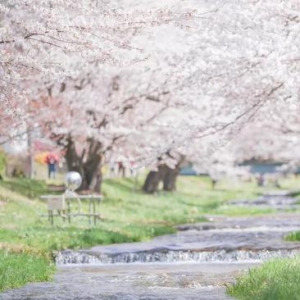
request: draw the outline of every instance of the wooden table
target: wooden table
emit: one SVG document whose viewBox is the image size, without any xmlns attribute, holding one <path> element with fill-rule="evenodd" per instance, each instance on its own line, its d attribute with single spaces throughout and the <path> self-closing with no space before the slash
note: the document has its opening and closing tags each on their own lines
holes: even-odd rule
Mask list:
<svg viewBox="0 0 300 300">
<path fill-rule="evenodd" d="M 65 222 L 66 218 L 70 224 L 71 222 L 71 218 L 74 217 L 83 216 L 88 217 L 89 223 L 91 225 L 93 220 L 94 225 L 96 225 L 97 218 L 100 218 L 99 208 L 103 197 L 102 195 L 78 195 L 75 193 L 65 193 L 61 195 L 44 195 L 40 198 L 47 201 L 48 215 L 40 215 L 43 217 L 47 217 L 52 226 L 54 223 L 54 217 L 58 216 L 62 217 Z M 83 202 L 88 202 L 88 212 L 84 211 L 82 205 Z M 77 209 L 78 210 L 74 211 L 74 204 L 77 203 Z"/>
</svg>

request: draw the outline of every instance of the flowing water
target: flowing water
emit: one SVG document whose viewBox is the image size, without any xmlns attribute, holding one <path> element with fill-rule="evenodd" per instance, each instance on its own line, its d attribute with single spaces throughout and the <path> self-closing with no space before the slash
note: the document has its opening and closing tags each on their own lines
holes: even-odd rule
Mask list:
<svg viewBox="0 0 300 300">
<path fill-rule="evenodd" d="M 57 254 L 56 259 L 58 271 L 53 282 L 29 284 L 22 288 L 8 291 L 0 295 L 0 300 L 23 300 L 27 299 L 46 300 L 82 300 L 86 299 L 91 300 L 156 300 L 191 299 L 215 300 L 230 299 L 225 292 L 225 285 L 234 283 L 236 276 L 248 269 L 274 257 L 281 257 L 292 256 L 300 253 L 300 243 L 285 242 L 283 238 L 288 233 L 300 229 L 300 213 L 279 213 L 274 215 L 239 218 L 232 218 L 217 216 L 209 216 L 211 221 L 197 224 L 188 224 L 177 227 L 178 233 L 156 238 L 149 242 L 99 246 L 79 251 L 66 250 Z M 288 208 L 297 204 L 287 196 L 274 196 L 264 196 L 263 205 L 276 207 L 283 205 Z M 242 202 L 237 205 L 246 205 L 246 202 Z M 284 205 L 284 197 L 288 200 Z"/>
<path fill-rule="evenodd" d="M 88 265 L 83 266 L 79 265 L 60 267 L 53 283 L 45 283 L 29 284 L 25 287 L 17 290 L 13 290 L 3 294 L 1 300 L 37 299 L 42 300 L 46 299 L 57 300 L 94 300 L 98 299 L 121 300 L 148 300 L 157 299 L 164 300 L 201 299 L 205 300 L 222 299 L 230 299 L 225 295 L 223 286 L 225 282 L 233 282 L 239 270 L 247 268 L 249 264 L 243 263 L 227 264 L 229 263 L 186 264 L 175 263 L 169 264 L 118 264 L 98 266 Z"/>
</svg>

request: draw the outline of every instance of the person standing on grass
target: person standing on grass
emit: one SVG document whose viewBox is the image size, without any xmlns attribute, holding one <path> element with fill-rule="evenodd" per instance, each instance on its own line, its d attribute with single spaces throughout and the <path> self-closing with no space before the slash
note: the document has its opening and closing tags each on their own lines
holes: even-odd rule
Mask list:
<svg viewBox="0 0 300 300">
<path fill-rule="evenodd" d="M 55 180 L 56 169 L 56 165 L 58 161 L 58 160 L 57 156 L 51 153 L 49 153 L 46 157 L 45 161 L 48 166 L 48 177 L 49 179 L 54 178 Z"/>
</svg>

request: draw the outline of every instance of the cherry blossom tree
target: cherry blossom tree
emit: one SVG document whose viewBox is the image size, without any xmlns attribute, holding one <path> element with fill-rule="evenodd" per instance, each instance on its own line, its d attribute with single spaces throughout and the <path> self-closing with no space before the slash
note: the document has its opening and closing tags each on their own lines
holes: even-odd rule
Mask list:
<svg viewBox="0 0 300 300">
<path fill-rule="evenodd" d="M 109 91 L 107 95 L 107 102 L 93 103 L 95 97 L 99 97 L 89 82 L 93 79 L 93 84 L 97 82 L 95 70 L 99 70 L 99 65 L 116 65 L 120 67 L 128 66 L 147 59 L 149 54 L 142 46 L 136 46 L 134 40 L 140 35 L 151 36 L 151 29 L 164 24 L 172 24 L 173 28 L 185 26 L 192 17 L 193 12 L 188 9 L 179 11 L 170 9 L 163 4 L 149 9 L 133 9 L 132 4 L 126 5 L 118 3 L 106 3 L 102 1 L 81 1 L 77 4 L 60 1 L 25 1 L 11 1 L 0 5 L 1 21 L 1 38 L 0 42 L 1 60 L 1 83 L 0 88 L 2 120 L 14 130 L 1 130 L 1 139 L 9 138 L 31 130 L 35 125 L 54 128 L 55 121 L 49 122 L 49 116 L 58 117 L 57 113 L 71 113 L 74 121 L 66 122 L 61 127 L 64 132 L 64 137 L 56 131 L 51 133 L 60 145 L 65 145 L 67 132 L 75 132 L 76 142 L 81 142 L 82 137 L 72 127 L 87 123 L 92 123 L 86 139 L 93 150 L 92 160 L 94 168 L 87 168 L 85 177 L 89 186 L 101 160 L 100 156 L 96 159 L 100 146 L 102 155 L 104 150 L 110 148 L 105 140 L 115 141 L 116 137 L 101 136 L 101 143 L 97 138 L 108 123 L 113 127 L 111 115 L 117 116 L 125 113 L 131 106 L 132 99 L 124 99 L 124 108 L 118 103 L 118 99 L 111 100 L 111 91 L 115 89 L 117 75 L 112 80 L 112 89 L 110 83 L 104 82 L 105 89 Z M 72 162 L 68 163 L 70 168 L 77 164 L 75 160 L 79 161 L 78 154 L 74 154 L 74 140 L 69 133 L 69 143 L 67 156 Z M 99 111 L 93 107 L 103 104 L 107 106 L 106 112 L 112 108 L 112 113 L 102 114 L 99 118 Z M 81 102 L 84 106 L 73 104 L 72 95 L 80 102 L 86 94 L 91 104 Z M 65 91 L 67 85 L 68 96 L 56 96 Z M 86 165 L 91 165 L 90 159 L 85 159 Z M 87 70 L 86 65 L 90 66 L 91 71 Z M 174 6 L 175 1 L 168 1 Z M 45 97 L 45 90 L 49 92 Z"/>
<path fill-rule="evenodd" d="M 128 149 L 129 137 L 131 138 L 146 127 L 153 123 L 156 118 L 164 111 L 169 108 L 169 90 L 160 88 L 158 84 L 153 85 L 149 79 L 143 84 L 146 77 L 151 77 L 152 72 L 147 72 L 140 83 L 140 87 L 134 87 L 132 76 L 126 76 L 128 72 L 113 71 L 112 68 L 107 69 L 97 66 L 88 66 L 81 77 L 71 79 L 58 86 L 54 86 L 49 90 L 50 94 L 45 94 L 44 101 L 32 101 L 32 121 L 42 125 L 44 133 L 54 140 L 65 150 L 68 169 L 78 171 L 83 175 L 84 181 L 82 188 L 100 190 L 101 175 L 100 171 L 105 157 L 121 148 Z M 95 75 L 102 71 L 104 75 Z"/>
<path fill-rule="evenodd" d="M 67 60 L 67 70 L 80 70 L 73 74 L 70 72 L 61 83 L 43 79 L 39 87 L 39 91 L 35 91 L 35 95 L 25 106 L 27 115 L 26 128 L 34 128 L 37 124 L 44 134 L 55 140 L 65 151 L 68 167 L 78 171 L 82 174 L 84 179 L 83 188 L 99 190 L 101 179 L 100 168 L 104 155 L 111 150 L 118 140 L 122 139 L 123 143 L 129 133 L 135 130 L 139 123 L 147 124 L 152 121 L 159 112 L 165 109 L 169 90 L 163 85 L 177 70 L 162 72 L 163 67 L 155 63 L 155 68 L 151 67 L 152 61 L 157 62 L 157 58 L 148 60 L 144 64 L 140 63 L 136 68 L 134 64 L 122 69 L 119 63 L 114 67 L 104 67 L 102 60 L 92 60 L 89 55 L 87 60 L 72 54 L 76 50 L 70 52 L 65 50 L 71 57 L 71 61 L 67 59 L 67 55 L 59 54 Z M 145 103 L 149 106 L 151 102 L 156 103 L 142 116 L 132 112 L 135 107 L 141 108 Z M 176 20 L 169 14 L 168 26 L 172 26 L 173 31 L 177 28 Z M 159 77 L 152 81 L 153 73 L 160 73 Z M 148 21 L 143 20 L 143 26 L 149 26 Z M 157 26 L 165 21 L 161 20 L 153 25 Z M 142 72 L 143 77 L 139 78 L 137 72 Z M 132 49 L 141 49 L 131 45 Z M 124 52 L 119 55 L 124 59 Z M 133 81 L 139 79 L 136 85 Z M 133 55 L 131 51 L 129 57 Z M 137 44 L 142 42 L 138 40 Z M 152 50 L 145 47 L 146 50 Z M 164 12 L 160 10 L 160 14 Z"/>
<path fill-rule="evenodd" d="M 57 1 L 42 1 L 42 6 L 37 6 L 34 0 L 28 1 L 13 2 L 11 7 L 2 4 L 0 12 L 5 16 L 1 31 L 1 71 L 5 76 L 1 87 L 4 111 L 8 120 L 15 120 L 18 115 L 20 124 L 26 119 L 26 127 L 41 124 L 44 130 L 65 149 L 69 167 L 79 169 L 84 175 L 86 188 L 94 188 L 93 185 L 101 180 L 98 170 L 105 156 L 116 156 L 122 153 L 131 161 L 169 171 L 163 171 L 171 180 L 166 180 L 166 189 L 175 189 L 176 176 L 183 161 L 207 150 L 208 154 L 235 137 L 255 119 L 264 124 L 262 117 L 254 119 L 260 113 L 275 111 L 274 107 L 285 109 L 282 103 L 288 103 L 291 107 L 298 101 L 299 87 L 298 42 L 299 17 L 296 12 L 300 9 L 298 1 L 246 1 L 231 0 L 224 3 L 217 1 L 189 1 L 189 9 L 183 14 L 179 4 L 175 11 L 156 8 L 160 6 L 156 1 L 151 4 L 151 10 L 132 10 L 134 0 L 126 3 L 119 9 L 99 1 L 83 2 L 69 6 Z M 187 24 L 194 9 L 198 11 L 191 24 Z M 160 180 L 164 177 L 154 172 L 151 176 Z M 177 28 L 182 25 L 189 28 L 187 32 Z M 29 16 L 24 22 L 18 22 L 20 17 Z M 116 65 L 108 68 L 102 64 Z M 153 189 L 158 189 L 156 182 Z M 174 176 L 170 176 L 171 169 Z"/>
<path fill-rule="evenodd" d="M 264 110 L 275 113 L 273 108 L 280 110 L 285 109 L 280 102 L 293 107 L 298 100 L 299 88 L 299 65 L 297 59 L 298 38 L 295 31 L 299 27 L 298 16 L 296 12 L 299 8 L 299 3 L 295 1 L 290 2 L 286 7 L 283 1 L 274 2 L 268 1 L 228 1 L 224 5 L 213 3 L 212 7 L 217 9 L 214 15 L 204 27 L 204 31 L 200 33 L 201 39 L 201 44 L 194 43 L 202 50 L 193 52 L 189 83 L 190 93 L 183 96 L 184 101 L 195 111 L 199 110 L 196 116 L 198 122 L 190 122 L 194 120 L 183 110 L 189 121 L 186 126 L 179 125 L 176 138 L 168 143 L 169 147 L 162 147 L 159 157 L 170 150 L 184 151 L 184 141 L 189 140 L 188 147 L 195 148 L 195 153 L 204 147 L 206 143 L 193 142 L 209 135 L 216 138 L 220 132 L 224 132 L 221 144 L 240 134 L 242 127 L 251 126 L 251 122 L 259 111 Z M 214 114 L 206 114 L 201 120 L 201 112 L 207 111 L 203 104 L 204 100 L 210 103 L 212 108 L 216 105 L 221 108 Z M 214 141 L 210 141 L 208 148 L 213 148 Z M 263 128 L 263 119 L 257 119 Z M 269 150 L 261 148 L 265 153 Z M 179 134 L 184 131 L 183 137 Z M 219 138 L 211 140 L 218 141 Z"/>
<path fill-rule="evenodd" d="M 27 105 L 29 100 L 39 98 L 41 91 L 55 83 L 64 81 L 68 76 L 74 76 L 78 71 L 78 65 L 73 64 L 73 60 L 81 60 L 82 64 L 89 63 L 124 65 L 131 64 L 147 58 L 148 54 L 141 48 L 137 48 L 132 44 L 132 40 L 142 33 L 144 29 L 159 26 L 166 23 L 181 26 L 192 17 L 192 12 L 188 10 L 182 11 L 172 11 L 164 5 L 151 9 L 134 9 L 132 5 L 126 5 L 115 2 L 107 3 L 103 1 L 80 1 L 75 3 L 71 1 L 51 0 L 40 1 L 34 0 L 10 0 L 0 4 L 0 17 L 1 21 L 0 30 L 0 74 L 1 78 L 0 87 L 0 104 L 4 120 L 23 125 L 27 118 Z"/>
</svg>

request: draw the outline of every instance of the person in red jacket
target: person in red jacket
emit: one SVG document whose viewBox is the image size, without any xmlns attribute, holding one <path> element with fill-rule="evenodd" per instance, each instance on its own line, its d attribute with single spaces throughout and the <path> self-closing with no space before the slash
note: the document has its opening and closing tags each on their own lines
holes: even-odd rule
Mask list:
<svg viewBox="0 0 300 300">
<path fill-rule="evenodd" d="M 55 178 L 56 170 L 56 166 L 58 162 L 58 160 L 57 156 L 51 153 L 50 153 L 46 156 L 45 161 L 48 166 L 48 177 L 50 180 L 51 176 L 53 178 Z"/>
</svg>

